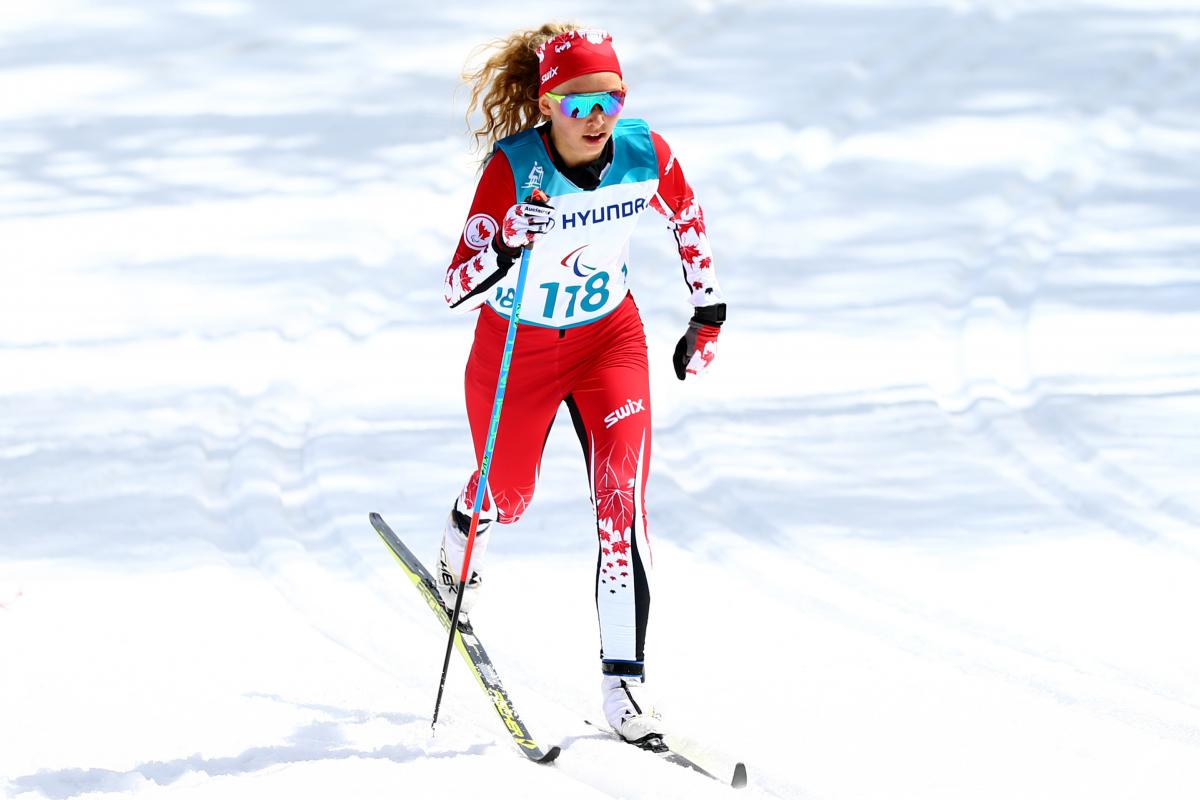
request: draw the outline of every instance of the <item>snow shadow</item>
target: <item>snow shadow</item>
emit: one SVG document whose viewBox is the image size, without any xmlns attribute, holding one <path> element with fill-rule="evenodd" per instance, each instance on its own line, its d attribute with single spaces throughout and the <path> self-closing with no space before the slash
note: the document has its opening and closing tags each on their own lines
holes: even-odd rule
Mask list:
<svg viewBox="0 0 1200 800">
<path fill-rule="evenodd" d="M 367 750 L 341 746 L 340 723 L 316 723 L 300 728 L 290 737 L 287 745 L 252 747 L 234 756 L 206 758 L 198 755 L 166 761 L 149 761 L 124 771 L 95 768 L 77 768 L 40 771 L 34 774 L 16 777 L 9 782 L 9 789 L 16 794 L 36 791 L 53 800 L 61 800 L 93 792 L 125 792 L 137 790 L 144 781 L 168 787 L 190 773 L 202 773 L 211 778 L 242 775 L 281 765 L 354 759 L 388 760 L 401 765 L 419 759 L 441 759 L 482 755 L 490 748 L 489 744 L 478 744 L 459 750 L 430 751 L 417 747 L 393 745 Z"/>
<path fill-rule="evenodd" d="M 392 421 L 315 421 L 293 391 L 283 389 L 248 398 L 228 390 L 194 391 L 133 400 L 121 395 L 50 401 L 37 410 L 9 416 L 8 450 L 4 460 L 5 480 L 0 485 L 0 522 L 9 532 L 1 549 L 7 558 L 67 558 L 118 566 L 143 561 L 181 567 L 213 545 L 229 559 L 254 563 L 269 556 L 282 541 L 298 544 L 332 566 L 361 569 L 354 556 L 360 542 L 375 543 L 365 515 L 371 509 L 405 507 L 388 517 L 400 526 L 416 515 L 443 517 L 464 473 L 403 454 L 444 450 L 446 439 L 459 430 L 448 418 L 405 419 L 403 428 L 389 432 Z M 51 519 L 55 535 L 36 534 Z M 471 446 L 465 438 L 459 445 L 465 455 Z M 337 552 L 345 552 L 350 561 L 339 562 Z"/>
<path fill-rule="evenodd" d="M 29 216 L 60 214 L 65 208 L 109 209 L 174 205 L 317 190 L 331 192 L 369 180 L 392 179 L 420 163 L 420 147 L 404 153 L 403 146 L 427 146 L 464 127 L 454 108 L 454 71 L 418 70 L 396 60 L 395 52 L 424 53 L 440 64 L 443 48 L 462 56 L 455 44 L 466 22 L 452 9 L 358 3 L 333 9 L 305 3 L 258 3 L 234 1 L 208 11 L 200 4 L 109 3 L 98 17 L 81 17 L 71 25 L 28 29 L 5 44 L 0 67 L 27 81 L 62 79 L 62 85 L 42 86 L 43 102 L 23 97 L 30 107 L 4 124 L 17 149 L 0 155 L 0 170 L 13 185 L 5 199 Z M 95 88 L 94 97 L 65 113 L 57 106 L 58 94 Z"/>
<path fill-rule="evenodd" d="M 825 334 L 885 343 L 925 335 L 942 344 L 860 393 L 824 391 L 819 373 L 796 381 L 793 401 L 772 405 L 747 381 L 744 402 L 714 403 L 684 422 L 665 416 L 657 434 L 651 509 L 685 542 L 704 533 L 672 519 L 697 506 L 733 530 L 781 544 L 805 525 L 835 525 L 895 537 L 953 536 L 962 506 L 985 510 L 972 529 L 1023 531 L 1060 522 L 1059 513 L 999 472 L 1057 454 L 1082 480 L 1049 498 L 1112 488 L 1099 465 L 1073 458 L 1054 436 L 1073 420 L 1019 419 L 1016 431 L 971 420 L 973 390 L 991 385 L 1038 395 L 1075 389 L 1068 374 L 1038 373 L 1026 356 L 1013 389 L 992 365 L 993 354 L 964 343 L 973 329 L 1003 317 L 1003 347 L 1018 350 L 1047 305 L 1185 316 L 1200 303 L 1192 240 L 1157 234 L 1192 223 L 1199 163 L 1175 136 L 1200 120 L 1191 12 L 1089 8 L 1038 10 L 1004 4 L 849 6 L 719 2 L 669 4 L 635 19 L 615 7 L 594 12 L 629 41 L 627 69 L 636 78 L 628 109 L 682 140 L 681 157 L 706 204 L 735 317 L 727 330 L 791 335 L 775 347 Z M 112 80 L 70 114 L 30 108 L 5 130 L 24 144 L 0 157 L 7 207 L 30 219 L 82 208 L 140 210 L 281 196 L 323 195 L 389 181 L 408 192 L 463 179 L 446 165 L 465 150 L 454 76 L 470 44 L 508 29 L 501 16 L 442 7 L 387 6 L 358 0 L 349 4 L 232 2 L 218 15 L 194 5 L 107 4 L 112 21 L 37 29 L 2 51 L 0 70 L 59 68 Z M 398 528 L 440 519 L 470 464 L 421 454 L 469 451 L 459 412 L 430 403 L 367 419 L 374 431 L 354 427 L 348 402 L 327 419 L 317 410 L 284 408 L 217 382 L 144 400 L 136 394 L 34 400 L 6 440 L 3 520 L 15 531 L 4 551 L 23 556 L 187 559 L 182 543 L 203 541 L 237 557 L 253 557 L 264 541 L 290 539 L 327 556 L 357 549 L 367 510 L 381 509 Z M 109 347 L 143 338 L 191 337 L 205 344 L 272 331 L 299 348 L 329 328 L 365 345 L 406 301 L 420 303 L 414 322 L 442 332 L 455 323 L 437 306 L 438 268 L 396 246 L 395 270 L 369 267 L 354 256 L 156 256 L 135 264 L 114 258 L 95 271 L 182 290 L 216 289 L 207 311 L 132 323 L 119 335 L 66 335 L 43 342 L 47 352 L 64 344 L 103 359 Z M 588 513 L 578 452 L 561 430 L 532 513 L 547 520 L 561 507 L 587 531 Z M 646 260 L 638 296 L 653 335 L 669 339 L 684 308 L 676 267 Z M 397 220 L 389 236 L 421 235 L 430 252 L 448 252 L 459 223 L 450 218 Z M 959 360 L 923 404 L 885 399 L 894 388 L 928 386 L 924 363 Z M 533 517 L 513 538 L 518 549 L 577 547 Z M 870 374 L 877 364 L 850 353 L 799 368 Z M 903 145 L 955 120 L 944 135 L 942 162 Z M 1090 235 L 1119 220 L 1129 228 L 1123 242 L 1098 244 Z M 195 418 L 139 428 L 136 422 L 173 409 Z M 37 520 L 62 519 L 71 534 L 39 537 Z M 1095 451 L 1121 438 L 1117 429 L 1085 432 Z M 939 395 L 963 395 L 958 418 L 939 405 Z M 86 423 L 65 425 L 39 410 L 47 405 Z M 1004 143 L 1008 131 L 1036 147 L 1032 156 Z M 1110 496 L 1068 504 L 1088 516 Z M 1034 433 L 1016 457 L 1010 436 Z M 719 447 L 745 456 L 723 466 Z M 1132 398 L 1148 394 L 1136 383 L 1120 389 Z M 703 87 L 703 102 L 679 86 Z M 773 511 L 786 498 L 785 523 Z M 831 397 L 848 405 L 827 413 Z"/>
</svg>

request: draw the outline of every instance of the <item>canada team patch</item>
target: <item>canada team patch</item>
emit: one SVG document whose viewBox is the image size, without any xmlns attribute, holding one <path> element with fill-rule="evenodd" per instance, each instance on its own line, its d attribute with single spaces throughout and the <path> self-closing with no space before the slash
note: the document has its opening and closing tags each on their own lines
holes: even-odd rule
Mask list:
<svg viewBox="0 0 1200 800">
<path fill-rule="evenodd" d="M 488 246 L 498 228 L 497 222 L 489 215 L 480 213 L 472 216 L 468 219 L 464 229 L 463 236 L 464 241 L 471 249 L 481 250 Z"/>
</svg>

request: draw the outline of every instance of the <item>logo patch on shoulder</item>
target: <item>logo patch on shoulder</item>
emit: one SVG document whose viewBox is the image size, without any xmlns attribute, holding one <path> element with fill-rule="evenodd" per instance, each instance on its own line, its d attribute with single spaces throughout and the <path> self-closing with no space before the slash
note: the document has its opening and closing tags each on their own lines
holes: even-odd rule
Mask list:
<svg viewBox="0 0 1200 800">
<path fill-rule="evenodd" d="M 472 216 L 468 219 L 463 232 L 463 240 L 471 249 L 481 250 L 487 247 L 498 228 L 497 222 L 489 215 L 481 213 Z"/>
</svg>

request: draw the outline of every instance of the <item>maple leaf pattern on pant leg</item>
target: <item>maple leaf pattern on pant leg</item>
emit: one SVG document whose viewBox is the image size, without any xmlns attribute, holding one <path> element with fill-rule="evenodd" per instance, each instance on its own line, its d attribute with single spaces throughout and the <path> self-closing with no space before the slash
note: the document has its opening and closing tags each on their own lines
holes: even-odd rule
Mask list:
<svg viewBox="0 0 1200 800">
<path fill-rule="evenodd" d="M 642 466 L 639 462 L 638 453 L 626 444 L 614 445 L 611 450 L 596 457 L 593 467 L 594 502 L 601 553 L 600 575 L 601 589 L 607 589 L 610 594 L 632 589 L 630 562 L 635 523 L 644 525 L 644 517 L 640 522 L 634 518 L 643 500 L 635 495 L 639 491 L 638 476 Z"/>
</svg>

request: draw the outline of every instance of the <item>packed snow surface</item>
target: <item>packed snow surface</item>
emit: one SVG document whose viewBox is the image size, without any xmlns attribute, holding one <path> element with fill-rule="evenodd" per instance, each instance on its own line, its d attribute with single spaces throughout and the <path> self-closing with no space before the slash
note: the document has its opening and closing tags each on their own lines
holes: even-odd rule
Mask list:
<svg viewBox="0 0 1200 800">
<path fill-rule="evenodd" d="M 612 29 L 631 90 L 625 115 L 646 118 L 669 140 L 703 204 L 730 313 L 711 375 L 678 383 L 668 361 L 690 313 L 672 238 L 658 218 L 645 219 L 635 239 L 632 278 L 649 334 L 656 432 L 648 501 L 656 572 L 648 654 L 649 685 L 668 724 L 720 763 L 747 762 L 751 797 L 846 799 L 1196 798 L 1200 792 L 1200 8 L 1196 2 L 1036 2 L 1029 0 L 424 3 L 357 0 L 9 0 L 0 7 L 0 794 L 13 798 L 723 797 L 733 790 L 620 744 L 583 722 L 599 715 L 594 530 L 582 457 L 565 417 L 550 436 L 534 506 L 490 544 L 476 625 L 530 729 L 564 753 L 553 767 L 527 763 L 458 659 L 452 663 L 441 723 L 429 732 L 445 636 L 366 521 L 376 510 L 429 562 L 451 501 L 473 466 L 461 390 L 473 320 L 445 311 L 440 284 L 477 179 L 458 75 L 475 45 L 521 26 L 568 18 Z"/>
</svg>

